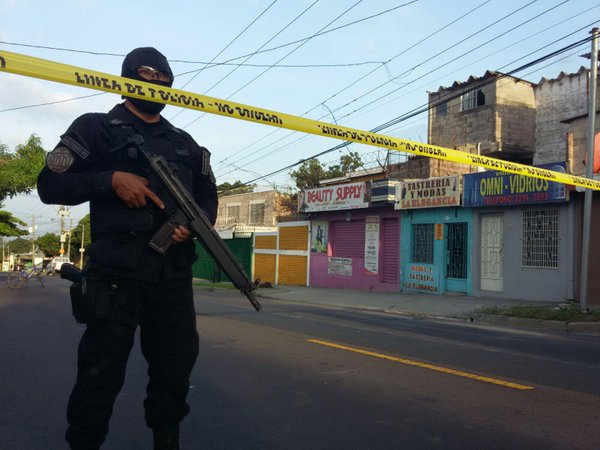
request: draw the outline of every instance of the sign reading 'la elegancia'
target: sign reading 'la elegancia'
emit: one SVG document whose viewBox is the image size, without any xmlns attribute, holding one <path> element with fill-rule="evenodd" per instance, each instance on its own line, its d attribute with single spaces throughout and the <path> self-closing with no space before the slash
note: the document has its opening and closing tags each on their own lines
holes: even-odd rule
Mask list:
<svg viewBox="0 0 600 450">
<path fill-rule="evenodd" d="M 460 176 L 432 178 L 423 180 L 405 181 L 396 185 L 396 200 L 395 209 L 408 209 L 457 206 L 460 204 Z"/>
</svg>

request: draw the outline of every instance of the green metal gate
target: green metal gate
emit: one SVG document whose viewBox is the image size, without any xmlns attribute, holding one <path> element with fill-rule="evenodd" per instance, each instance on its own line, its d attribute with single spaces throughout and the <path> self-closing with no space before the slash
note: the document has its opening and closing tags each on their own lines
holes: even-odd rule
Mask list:
<svg viewBox="0 0 600 450">
<path fill-rule="evenodd" d="M 213 259 L 199 242 L 195 241 L 198 258 L 192 266 L 193 277 L 208 280 L 212 282 L 230 282 L 229 278 L 222 272 Z M 247 238 L 242 238 L 224 239 L 224 241 L 237 259 L 241 264 L 244 270 L 251 280 L 253 279 L 251 271 L 252 251 L 252 237 Z"/>
</svg>

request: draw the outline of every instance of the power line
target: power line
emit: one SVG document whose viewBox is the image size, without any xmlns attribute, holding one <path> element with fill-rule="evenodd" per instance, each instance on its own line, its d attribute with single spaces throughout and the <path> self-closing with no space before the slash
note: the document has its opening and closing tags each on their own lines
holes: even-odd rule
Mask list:
<svg viewBox="0 0 600 450">
<path fill-rule="evenodd" d="M 514 27 L 462 54 L 458 57 L 454 57 L 451 61 L 455 61 L 508 33 L 524 25 L 558 7 L 570 0 L 566 0 L 544 11 Z M 423 75 L 399 87 L 344 115 L 339 118 L 343 119 L 372 104 L 381 100 L 432 73 L 446 66 L 446 62 Z M 534 2 L 532 2 L 512 12 L 500 19 L 474 33 L 470 36 L 438 53 L 438 55 L 459 44 L 495 24 L 509 17 Z M 254 159 L 246 164 L 250 164 L 292 145 L 308 137 L 305 135 L 285 145 Z M 333 110 L 334 112 L 344 107 L 389 83 L 388 81 L 344 105 Z M 263 148 L 244 156 L 236 162 L 240 163 L 244 159 L 265 149 L 266 147 Z M 276 143 L 297 132 L 292 132 L 275 142 Z M 428 58 L 413 68 L 413 69 L 432 59 Z M 324 115 L 316 120 L 321 120 L 326 116 Z M 572 33 L 560 39 L 564 39 L 574 33 Z M 538 51 L 548 46 L 548 45 L 537 50 Z M 516 63 L 514 61 L 508 64 Z M 526 55 L 522 59 L 530 55 Z"/>
<path fill-rule="evenodd" d="M 444 79 L 450 75 L 466 68 L 475 63 L 480 62 L 488 58 L 509 48 L 519 44 L 543 32 L 560 25 L 573 18 L 581 15 L 593 9 L 600 7 L 600 5 L 595 6 L 566 19 L 518 41 L 492 53 L 488 54 L 483 58 L 481 58 L 433 80 L 419 86 L 414 89 L 413 90 L 391 99 L 383 105 L 380 105 L 374 109 L 396 101 L 408 94 L 422 89 L 432 82 Z M 506 65 L 515 64 L 514 63 L 531 55 L 553 44 L 561 41 L 583 30 L 587 29 L 598 22 L 600 19 L 599 19 L 584 26 L 534 51 L 514 61 Z M 377 100 L 375 100 L 354 111 L 355 112 L 368 106 Z M 561 58 L 560 61 L 561 61 L 567 58 Z M 541 68 L 549 67 L 547 65 Z M 507 65 L 498 69 L 500 70 Z M 385 96 L 388 97 L 389 93 Z"/>
<path fill-rule="evenodd" d="M 336 21 L 365 0 L 358 0 L 351 6 L 326 25 L 319 30 L 319 32 L 323 31 Z M 270 66 L 270 67 L 266 69 L 227 97 L 226 99 L 230 98 L 255 81 L 269 71 L 274 66 Z M 305 40 L 284 56 L 278 60 L 275 64 L 277 64 L 283 60 L 303 46 L 308 43 L 310 39 L 309 40 Z M 202 114 L 187 125 L 183 127 L 184 129 L 198 120 L 206 114 Z M 320 0 L 316 0 L 313 4 L 302 13 L 303 14 L 315 4 Z"/>
<path fill-rule="evenodd" d="M 55 101 L 42 103 L 23 106 L 4 109 L 5 110 L 0 110 L 0 113 L 13 111 L 31 108 L 59 104 L 89 98 L 106 94 L 106 92 L 100 92 L 102 93 L 97 93 L 83 96 L 75 97 L 74 98 Z"/>
<path fill-rule="evenodd" d="M 438 104 L 445 102 L 464 94 L 464 93 L 473 91 L 479 89 L 486 84 L 497 81 L 501 79 L 512 75 L 563 53 L 586 44 L 593 38 L 590 37 L 583 39 L 521 66 L 497 77 L 478 83 L 470 89 L 461 91 L 460 94 L 455 94 L 444 98 L 444 102 L 437 102 L 428 107 L 434 107 Z M 312 156 L 301 160 L 265 175 L 247 182 L 246 184 L 251 184 L 262 179 L 273 176 L 290 169 L 311 159 L 317 158 L 333 151 L 341 149 L 353 143 L 352 141 L 346 141 Z M 411 112 L 398 118 L 393 119 L 368 131 L 376 133 L 395 124 L 414 116 L 417 114 Z"/>
<path fill-rule="evenodd" d="M 306 37 L 290 42 L 262 50 L 260 50 L 233 58 L 227 60 L 221 63 L 216 63 L 215 66 L 220 65 L 227 65 L 239 59 L 277 50 L 305 41 L 309 41 L 316 37 L 319 37 L 324 35 L 371 19 L 391 12 L 417 2 L 418 0 L 414 0 L 366 17 L 345 24 L 325 31 L 320 31 L 310 36 Z M 174 62 L 197 64 L 203 64 L 202 62 L 185 60 L 171 60 Z"/>
<path fill-rule="evenodd" d="M 454 24 L 471 14 L 491 1 L 492 0 L 487 0 L 455 19 L 449 22 L 445 25 L 409 47 L 401 51 L 383 63 L 380 67 L 398 58 L 408 51 L 412 49 Z M 343 88 L 326 99 L 305 112 L 300 116 L 304 117 L 315 109 L 361 81 L 376 71 L 379 67 L 373 69 L 353 82 Z M 229 159 L 258 143 L 277 132 L 281 129 L 277 129 L 241 149 L 232 155 L 218 162 L 220 163 Z M 295 133 L 294 131 L 283 138 Z"/>
<path fill-rule="evenodd" d="M 281 29 L 261 46 L 258 50 L 260 50 L 290 26 L 294 23 L 315 5 L 320 0 L 316 0 L 306 8 Z M 210 88 L 203 93 L 208 94 L 212 89 L 218 85 L 236 71 L 240 67 L 234 67 L 231 71 L 216 82 Z M 181 128 L 184 129 L 196 122 L 200 118 L 204 116 L 204 113 L 199 116 L 186 125 Z M 244 63 L 250 59 L 255 53 L 248 55 L 244 61 Z"/>
<path fill-rule="evenodd" d="M 228 48 L 243 34 L 255 23 L 279 0 L 275 0 L 270 4 L 239 33 L 222 49 L 220 50 L 218 54 L 213 57 L 210 62 L 206 63 L 202 69 L 196 71 L 195 75 L 183 85 L 180 89 L 184 89 L 188 85 L 205 69 L 218 57 Z M 170 120 L 172 120 L 182 113 L 184 109 L 181 109 L 178 113 L 173 116 Z"/>
</svg>

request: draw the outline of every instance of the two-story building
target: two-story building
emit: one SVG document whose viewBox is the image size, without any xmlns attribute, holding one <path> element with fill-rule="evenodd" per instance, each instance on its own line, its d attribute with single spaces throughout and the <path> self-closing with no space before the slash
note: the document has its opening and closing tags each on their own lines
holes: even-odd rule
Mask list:
<svg viewBox="0 0 600 450">
<path fill-rule="evenodd" d="M 271 231 L 276 229 L 278 218 L 289 213 L 283 210 L 281 206 L 281 194 L 274 190 L 255 192 L 222 196 L 219 197 L 219 204 L 216 224 L 215 229 L 222 234 L 232 233 L 238 234 L 243 233 L 250 233 L 254 231 Z"/>
</svg>

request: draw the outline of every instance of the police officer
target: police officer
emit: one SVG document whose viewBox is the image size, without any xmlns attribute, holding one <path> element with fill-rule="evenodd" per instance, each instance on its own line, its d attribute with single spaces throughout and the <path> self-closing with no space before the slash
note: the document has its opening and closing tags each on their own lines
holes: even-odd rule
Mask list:
<svg viewBox="0 0 600 450">
<path fill-rule="evenodd" d="M 189 377 L 198 353 L 198 339 L 193 301 L 191 266 L 196 257 L 188 228 L 183 224 L 175 226 L 172 232 L 172 243 L 163 254 L 148 245 L 154 234 L 169 218 L 176 208 L 150 172 L 137 147 L 129 145 L 133 137 L 142 136 L 146 152 L 163 155 L 214 224 L 218 203 L 215 182 L 210 166 L 208 150 L 197 145 L 191 136 L 173 126 L 159 114 L 165 104 L 125 97 L 125 101 L 106 113 L 87 113 L 76 119 L 47 157 L 45 166 L 38 178 L 38 191 L 43 203 L 73 205 L 90 201 L 91 243 L 84 272 L 87 281 L 85 290 L 72 295 L 73 311 L 78 320 L 87 324 L 79 346 L 77 379 L 69 400 L 67 411 L 68 428 L 65 436 L 72 449 L 98 449 L 105 439 L 114 401 L 124 382 L 126 363 L 139 325 L 142 352 L 148 363 L 147 397 L 144 402 L 146 424 L 153 430 L 154 449 L 178 449 L 179 422 L 189 413 L 186 397 L 189 387 Z M 147 47 L 132 50 L 123 61 L 121 76 L 169 87 L 173 84 L 173 74 L 165 57 L 156 49 Z"/>
</svg>

